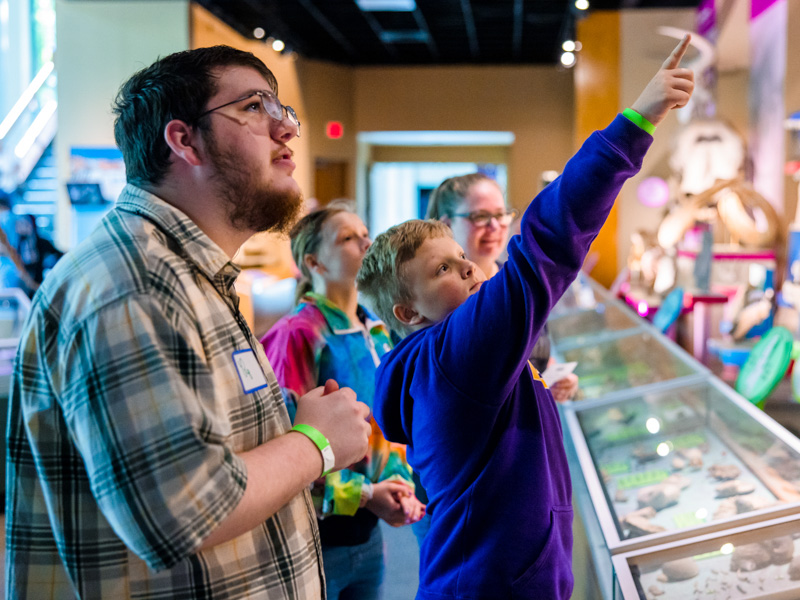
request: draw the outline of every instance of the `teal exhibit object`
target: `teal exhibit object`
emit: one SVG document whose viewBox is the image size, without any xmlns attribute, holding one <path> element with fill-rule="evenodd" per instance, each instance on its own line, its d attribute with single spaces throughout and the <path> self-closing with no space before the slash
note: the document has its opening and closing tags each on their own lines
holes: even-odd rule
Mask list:
<svg viewBox="0 0 800 600">
<path fill-rule="evenodd" d="M 766 398 L 785 375 L 791 360 L 794 342 L 793 337 L 789 330 L 783 327 L 774 327 L 754 346 L 736 381 L 735 390 L 758 407 L 763 409 Z"/>
<path fill-rule="evenodd" d="M 683 288 L 677 287 L 668 294 L 655 314 L 652 321 L 653 325 L 662 333 L 666 333 L 679 316 L 683 308 L 684 294 Z"/>
</svg>

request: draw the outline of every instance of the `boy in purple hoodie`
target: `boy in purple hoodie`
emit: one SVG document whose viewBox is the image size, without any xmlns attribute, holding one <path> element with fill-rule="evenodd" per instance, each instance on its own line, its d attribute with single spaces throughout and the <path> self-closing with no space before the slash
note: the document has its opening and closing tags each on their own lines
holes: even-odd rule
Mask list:
<svg viewBox="0 0 800 600">
<path fill-rule="evenodd" d="M 421 549 L 419 600 L 468 599 L 568 599 L 574 584 L 571 570 L 572 522 L 571 486 L 558 413 L 551 394 L 527 359 L 550 310 L 576 276 L 591 243 L 602 226 L 625 180 L 637 172 L 652 140 L 652 132 L 672 108 L 685 106 L 693 90 L 693 73 L 678 66 L 690 39 L 684 38 L 635 102 L 604 130 L 592 134 L 558 177 L 531 202 L 522 219 L 520 233 L 509 242 L 509 261 L 490 281 L 464 254 L 445 225 L 434 221 L 408 221 L 379 235 L 365 257 L 357 281 L 360 292 L 387 324 L 405 338 L 385 356 L 378 370 L 374 409 L 376 419 L 388 440 L 407 444 L 408 461 L 418 472 L 428 494 L 432 523 Z"/>
</svg>

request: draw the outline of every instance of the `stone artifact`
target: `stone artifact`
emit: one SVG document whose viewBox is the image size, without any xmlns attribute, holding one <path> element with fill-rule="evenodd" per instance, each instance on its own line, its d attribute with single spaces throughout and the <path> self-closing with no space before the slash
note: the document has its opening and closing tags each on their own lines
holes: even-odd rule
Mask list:
<svg viewBox="0 0 800 600">
<path fill-rule="evenodd" d="M 732 572 L 739 571 L 749 572 L 764 568 L 771 564 L 771 558 L 770 553 L 766 547 L 760 543 L 753 543 L 739 546 L 736 547 L 731 557 L 730 569 Z"/>
<path fill-rule="evenodd" d="M 713 464 L 708 471 L 710 476 L 721 481 L 733 480 L 739 477 L 741 470 L 737 465 L 727 465 Z"/>
<path fill-rule="evenodd" d="M 752 493 L 755 489 L 755 486 L 751 483 L 746 482 L 739 480 L 732 480 L 734 481 L 729 481 L 716 486 L 715 490 L 718 498 L 725 498 L 733 496 Z"/>
<path fill-rule="evenodd" d="M 792 560 L 789 566 L 788 571 L 789 576 L 792 581 L 800 580 L 800 556 Z"/>
<path fill-rule="evenodd" d="M 737 513 L 739 514 L 761 509 L 775 504 L 775 501 L 761 496 L 757 496 L 738 496 L 733 498 L 735 502 Z"/>
<path fill-rule="evenodd" d="M 772 564 L 779 565 L 790 563 L 792 560 L 794 552 L 794 543 L 791 536 L 783 536 L 774 539 L 766 540 L 763 544 L 770 554 Z"/>
<path fill-rule="evenodd" d="M 702 451 L 698 448 L 689 448 L 680 451 L 681 455 L 688 461 L 690 467 L 694 469 L 702 468 L 703 464 Z"/>
<path fill-rule="evenodd" d="M 672 466 L 673 470 L 679 471 L 685 468 L 687 464 L 687 461 L 681 458 L 677 457 L 675 457 L 672 461 Z"/>
<path fill-rule="evenodd" d="M 636 458 L 639 463 L 643 463 L 658 460 L 660 457 L 654 448 L 647 447 L 643 446 L 637 446 L 632 452 L 633 457 Z"/>
<path fill-rule="evenodd" d="M 620 489 L 617 489 L 615 493 L 614 500 L 616 502 L 626 502 L 628 499 L 627 495 L 624 490 Z"/>
<path fill-rule="evenodd" d="M 630 538 L 653 534 L 666 531 L 665 527 L 653 523 L 648 519 L 641 516 L 634 515 L 630 515 L 624 519 L 624 524 L 629 529 L 629 533 L 628 537 Z"/>
<path fill-rule="evenodd" d="M 698 575 L 699 569 L 693 558 L 683 558 L 665 563 L 662 567 L 662 571 L 669 581 L 682 581 L 690 579 Z"/>
<path fill-rule="evenodd" d="M 665 593 L 663 589 L 658 586 L 654 585 L 653 585 L 648 588 L 648 592 L 652 595 L 657 597 L 662 595 Z"/>
<path fill-rule="evenodd" d="M 662 483 L 645 487 L 640 489 L 637 495 L 638 507 L 645 507 L 649 506 L 658 511 L 677 503 L 681 493 L 682 488 L 678 485 L 666 483 Z"/>
</svg>

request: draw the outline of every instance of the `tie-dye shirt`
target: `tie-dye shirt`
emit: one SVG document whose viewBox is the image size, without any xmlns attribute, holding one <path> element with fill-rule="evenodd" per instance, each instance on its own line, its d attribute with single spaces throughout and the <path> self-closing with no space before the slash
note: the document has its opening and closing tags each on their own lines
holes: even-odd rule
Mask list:
<svg viewBox="0 0 800 600">
<path fill-rule="evenodd" d="M 386 325 L 364 307 L 358 306 L 358 316 L 367 328 L 354 327 L 345 313 L 323 296 L 309 292 L 301 300 L 295 310 L 275 324 L 261 341 L 280 385 L 284 388 L 290 415 L 294 419 L 294 400 L 330 379 L 337 381 L 341 387 L 350 387 L 356 392 L 357 398 L 372 409 L 375 384 L 375 373 L 381 357 L 393 347 Z M 413 489 L 412 472 L 406 460 L 405 446 L 387 441 L 371 415 L 369 419 L 372 428 L 368 453 L 363 460 L 343 470 L 332 473 L 315 485 L 312 493 L 320 518 L 332 515 L 354 515 L 359 507 L 363 482 L 367 480 L 373 483 L 389 480 L 401 480 Z"/>
</svg>

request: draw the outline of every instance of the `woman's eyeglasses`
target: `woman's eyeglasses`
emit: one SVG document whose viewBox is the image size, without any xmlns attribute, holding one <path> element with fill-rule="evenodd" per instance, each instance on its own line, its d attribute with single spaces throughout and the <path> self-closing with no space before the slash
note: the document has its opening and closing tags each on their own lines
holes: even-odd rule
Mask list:
<svg viewBox="0 0 800 600">
<path fill-rule="evenodd" d="M 487 211 L 476 211 L 468 213 L 456 213 L 452 216 L 468 219 L 475 227 L 484 227 L 488 226 L 492 219 L 495 219 L 500 226 L 509 226 L 518 215 L 517 209 L 511 209 L 507 211 L 498 213 L 490 213 Z"/>
</svg>

